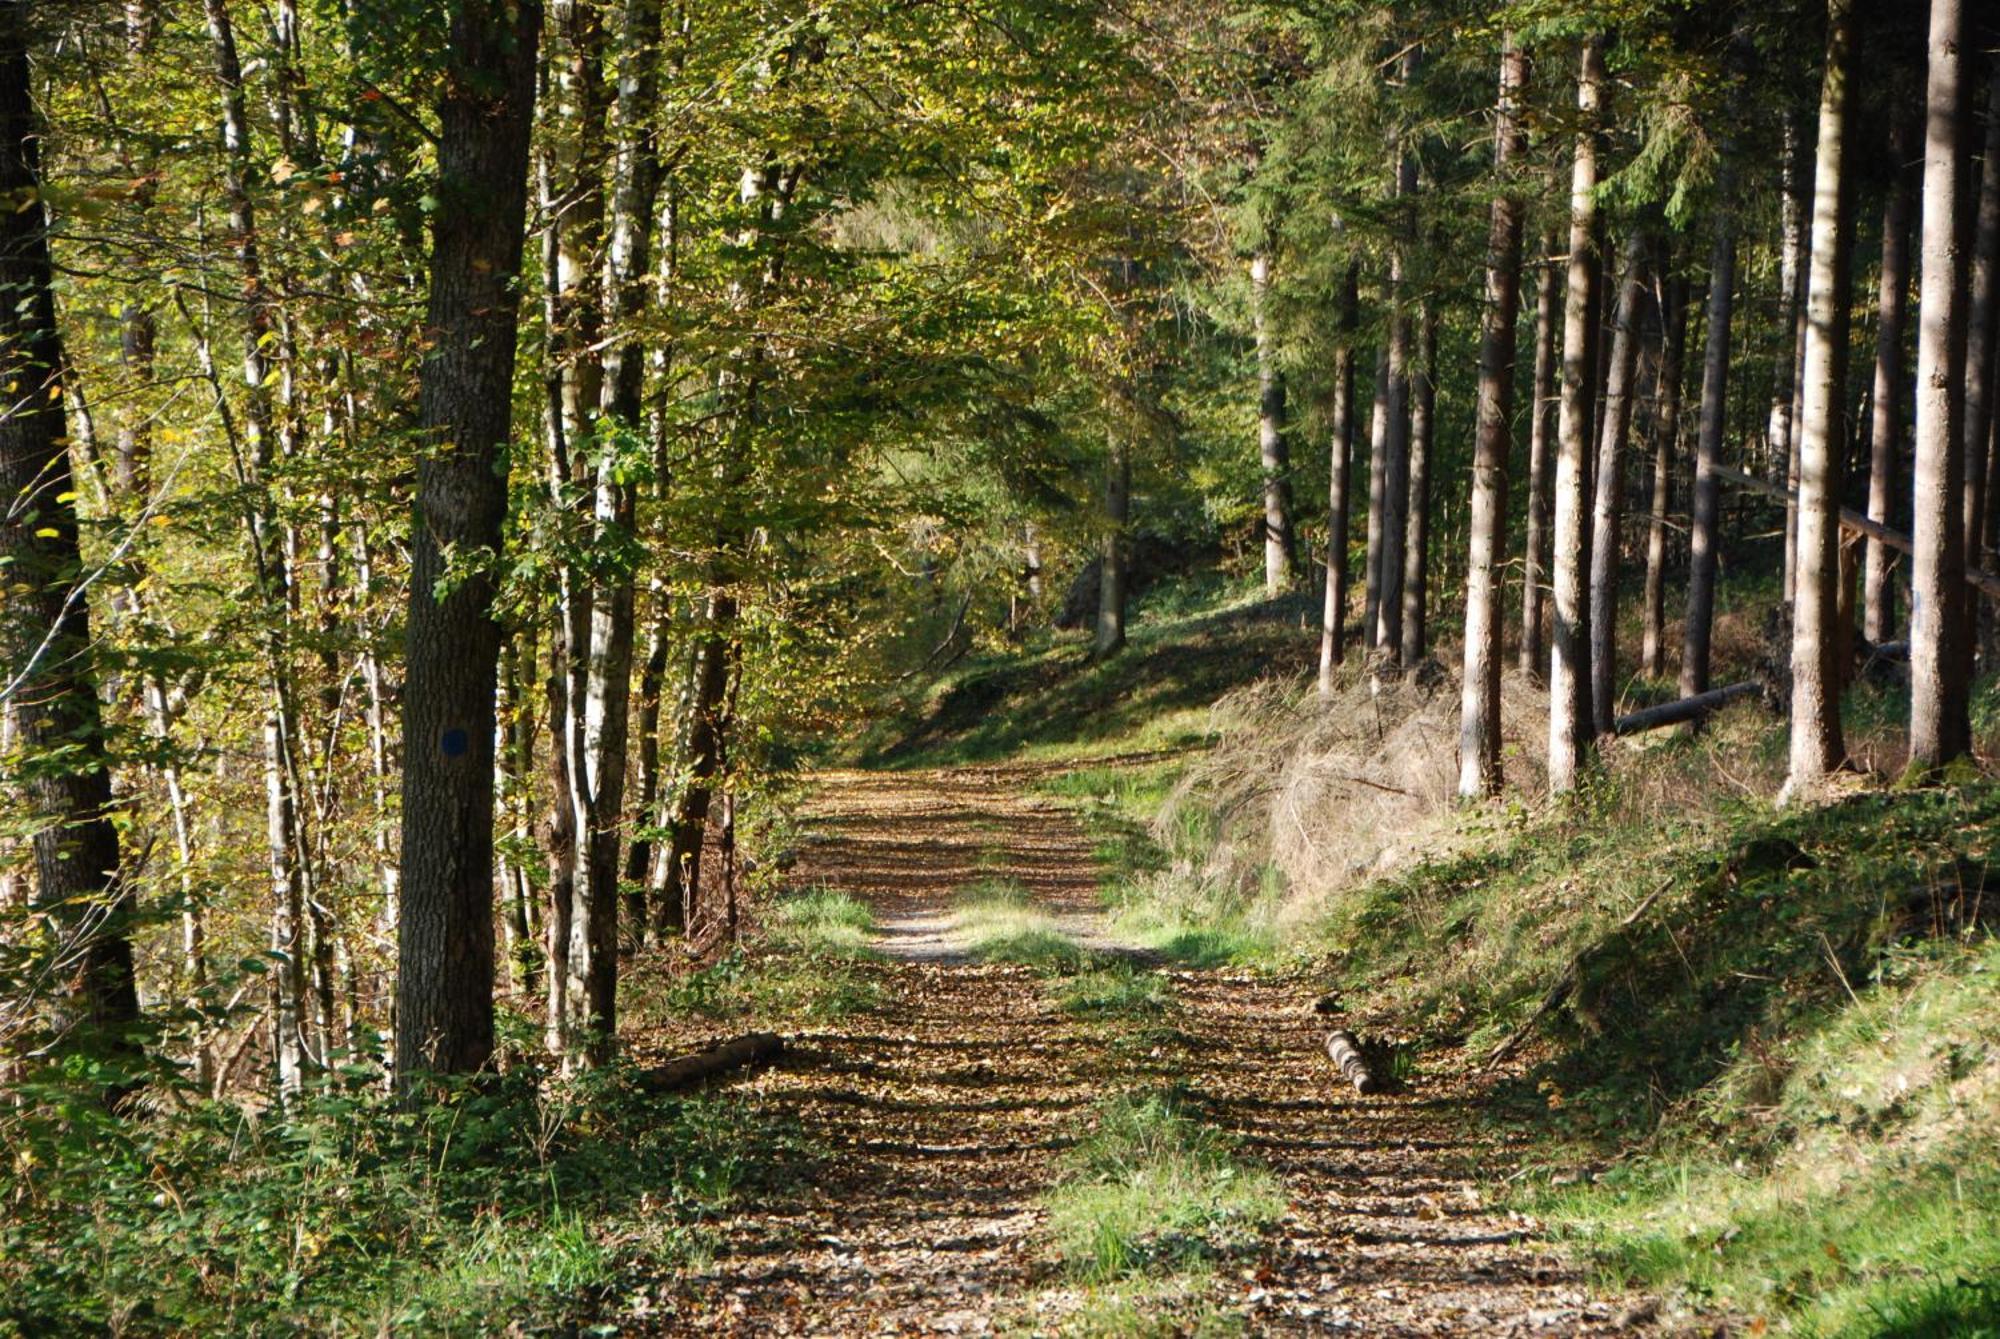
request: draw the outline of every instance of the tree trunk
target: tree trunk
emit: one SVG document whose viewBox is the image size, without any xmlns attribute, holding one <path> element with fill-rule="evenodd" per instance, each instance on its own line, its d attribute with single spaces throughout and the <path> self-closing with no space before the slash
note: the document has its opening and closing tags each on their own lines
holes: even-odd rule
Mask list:
<svg viewBox="0 0 2000 1339">
<path fill-rule="evenodd" d="M 1251 303 L 1259 389 L 1258 433 L 1262 484 L 1266 595 L 1276 597 L 1291 585 L 1294 548 L 1291 514 L 1288 447 L 1284 436 L 1285 388 L 1282 373 L 1278 366 L 1268 311 L 1271 261 L 1268 255 L 1258 254 L 1251 263 Z"/>
<path fill-rule="evenodd" d="M 1703 372 L 1689 528 L 1689 580 L 1679 681 L 1680 696 L 1690 698 L 1709 689 L 1711 644 L 1718 566 L 1720 484 L 1716 474 L 1725 432 L 1736 257 L 1737 128 L 1741 118 L 1747 85 L 1743 56 L 1750 40 L 1740 20 L 1732 40 L 1731 87 L 1724 131 L 1718 137 L 1718 161 L 1710 256 Z"/>
<path fill-rule="evenodd" d="M 1122 428 L 1113 428 L 1107 461 L 1104 507 L 1105 532 L 1102 540 L 1098 610 L 1092 655 L 1101 660 L 1123 649 L 1126 638 L 1127 570 L 1128 552 L 1126 538 L 1130 504 L 1130 452 Z"/>
<path fill-rule="evenodd" d="M 1549 436 L 1556 399 L 1557 272 L 1552 256 L 1557 241 L 1552 234 L 1544 243 L 1536 263 L 1537 277 L 1535 348 L 1529 442 L 1527 515 L 1523 559 L 1522 625 L 1518 656 L 1519 669 L 1538 681 L 1544 673 L 1545 643 L 1543 633 L 1546 585 L 1548 580 L 1551 467 Z"/>
<path fill-rule="evenodd" d="M 715 783 L 724 773 L 730 721 L 728 707 L 730 683 L 736 668 L 736 599 L 728 590 L 718 589 L 710 594 L 703 640 L 699 651 L 689 733 L 689 774 L 671 823 L 662 903 L 677 910 L 682 928 L 691 933 L 699 927 L 702 850 Z"/>
<path fill-rule="evenodd" d="M 507 504 L 504 450 L 509 440 L 529 146 L 541 12 L 534 0 L 459 0 L 452 10 L 446 81 L 439 111 L 437 209 L 432 216 L 431 289 L 425 324 L 427 353 L 420 373 L 418 419 L 425 446 L 417 470 L 403 703 L 402 904 L 399 922 L 395 1067 L 403 1080 L 418 1071 L 468 1072 L 485 1066 L 493 1046 L 494 937 L 492 920 L 494 689 L 501 628 L 492 609 L 496 577 L 490 563 L 476 563 L 444 588 L 448 555 L 498 554 Z"/>
<path fill-rule="evenodd" d="M 0 603 L 0 706 L 14 716 L 14 749 L 43 763 L 24 769 L 22 816 L 32 820 L 37 902 L 61 937 L 57 974 L 66 991 L 55 1021 L 66 1047 L 104 1047 L 117 1054 L 136 1055 L 140 1015 L 129 932 L 133 894 L 121 877 L 119 839 L 112 817 L 113 793 L 95 674 L 71 469 L 62 377 L 65 361 L 56 321 L 40 155 L 46 131 L 32 92 L 27 32 L 30 5 L 9 0 L 0 6 L 0 197 L 16 202 L 0 212 L 0 286 L 10 297 L 0 305 L 0 382 L 11 388 L 0 404 L 0 551 L 8 571 L 9 597 Z"/>
<path fill-rule="evenodd" d="M 1790 491 L 1797 490 L 1794 403 L 1800 318 L 1799 297 L 1802 284 L 1806 223 L 1802 194 L 1812 179 L 1802 160 L 1805 150 L 1795 119 L 1788 109 L 1783 118 L 1780 175 L 1780 225 L 1777 312 L 1773 327 L 1781 339 L 1773 363 L 1773 380 L 1767 420 L 1766 448 L 1773 479 Z M 1795 538 L 1795 509 L 1787 503 L 1783 547 L 1783 597 L 1788 603 L 1793 597 L 1793 554 Z"/>
<path fill-rule="evenodd" d="M 1878 317 L 1870 429 L 1870 468 L 1867 511 L 1869 518 L 1883 525 L 1891 524 L 1898 502 L 1897 483 L 1901 470 L 1905 361 L 1903 348 L 1910 274 L 1910 233 L 1914 210 L 1914 190 L 1910 163 L 1917 150 L 1917 118 L 1900 108 L 1892 120 L 1890 147 L 1893 173 L 1887 188 L 1882 222 L 1882 251 L 1877 303 Z M 1863 603 L 1865 636 L 1878 644 L 1893 639 L 1896 628 L 1894 558 L 1890 549 L 1872 537 L 1866 546 Z"/>
<path fill-rule="evenodd" d="M 1640 305 L 1649 279 L 1650 241 L 1643 223 L 1635 225 L 1626 247 L 1605 382 L 1593 495 L 1589 604 L 1591 724 L 1595 736 L 1611 733 L 1617 696 L 1616 671 L 1616 625 L 1624 463 L 1628 447 L 1639 338 Z"/>
<path fill-rule="evenodd" d="M 1643 670 L 1648 678 L 1658 679 L 1664 675 L 1665 635 L 1665 573 L 1673 461 L 1678 443 L 1686 325 L 1686 280 L 1674 275 L 1659 286 L 1663 332 L 1657 387 L 1657 416 L 1653 425 L 1654 456 L 1645 581 L 1642 653 Z"/>
<path fill-rule="evenodd" d="M 1479 357 L 1462 682 L 1459 795 L 1467 799 L 1500 791 L 1502 623 L 1500 569 L 1506 552 L 1507 474 L 1510 453 L 1519 301 L 1523 206 L 1507 177 L 1524 144 L 1516 112 L 1527 78 L 1527 60 L 1512 32 L 1503 35 L 1495 122 L 1494 169 L 1503 186 L 1491 205 Z"/>
<path fill-rule="evenodd" d="M 1593 248 L 1596 227 L 1597 137 L 1605 72 L 1603 35 L 1592 33 L 1583 42 L 1577 95 L 1580 122 L 1575 141 L 1570 212 L 1570 248 L 1564 320 L 1562 375 L 1554 497 L 1554 621 L 1550 679 L 1549 785 L 1557 795 L 1575 789 L 1592 748 L 1587 593 L 1589 492 L 1587 478 L 1593 394 L 1592 359 Z"/>
<path fill-rule="evenodd" d="M 1349 497 L 1354 438 L 1354 340 L 1358 301 L 1358 266 L 1350 261 L 1340 291 L 1335 319 L 1337 344 L 1334 356 L 1329 479 L 1329 535 L 1325 567 L 1325 586 L 1318 687 L 1322 697 L 1332 692 L 1334 667 L 1344 659 L 1345 616 L 1349 593 L 1347 558 L 1350 511 Z"/>
<path fill-rule="evenodd" d="M 1364 605 L 1363 638 L 1364 649 L 1372 651 L 1379 643 L 1382 558 L 1385 531 L 1383 513 L 1386 494 L 1386 457 L 1388 448 L 1389 384 L 1388 347 L 1386 341 L 1378 351 L 1373 382 L 1370 427 L 1370 465 L 1366 549 L 1364 560 Z"/>
<path fill-rule="evenodd" d="M 1963 380 L 1964 396 L 1961 430 L 1965 480 L 1964 540 L 1967 566 L 1980 565 L 1989 482 L 1986 477 L 1988 435 L 1993 421 L 1993 388 L 1996 324 L 2000 322 L 2000 60 L 1989 58 L 1991 70 L 1986 101 L 1987 117 L 1975 230 L 1969 264 Z M 1969 683 L 1973 673 L 1978 600 L 1967 598 L 1964 609 L 1967 626 L 1961 636 L 1962 674 Z"/>
<path fill-rule="evenodd" d="M 1436 316 L 1427 305 L 1420 316 L 1416 365 L 1410 380 L 1411 397 L 1408 501 L 1406 509 L 1401 662 L 1413 666 L 1423 658 L 1427 644 L 1426 616 L 1431 463 L 1435 430 Z"/>
<path fill-rule="evenodd" d="M 1383 456 L 1383 514 L 1378 619 L 1374 645 L 1386 649 L 1392 661 L 1400 662 L 1403 649 L 1403 604 L 1410 476 L 1410 321 L 1407 290 L 1409 240 L 1401 235 L 1407 228 L 1399 223 L 1390 250 L 1386 425 Z M 1403 132 L 1399 133 L 1395 157 L 1394 198 L 1406 201 L 1416 193 L 1417 163 Z M 1417 58 L 1414 48 L 1402 57 L 1402 78 L 1407 83 L 1414 74 Z"/>
<path fill-rule="evenodd" d="M 1792 660 L 1790 773 L 1784 789 L 1788 795 L 1802 798 L 1814 794 L 1845 757 L 1839 709 L 1844 675 L 1839 660 L 1839 513 L 1845 438 L 1842 428 L 1849 343 L 1849 188 L 1845 163 L 1855 0 L 1828 0 L 1827 50 L 1820 109 L 1813 197 L 1802 420 L 1797 424 L 1800 466 Z"/>
<path fill-rule="evenodd" d="M 1912 495 L 1913 539 L 1911 638 L 1911 762 L 1930 771 L 1970 752 L 1969 689 L 1963 672 L 1964 588 L 1963 336 L 1966 322 L 1963 259 L 1958 243 L 1958 220 L 1965 188 L 1960 150 L 1964 109 L 1964 0 L 1932 0 L 1930 12 L 1915 415 L 1916 449 Z"/>
</svg>

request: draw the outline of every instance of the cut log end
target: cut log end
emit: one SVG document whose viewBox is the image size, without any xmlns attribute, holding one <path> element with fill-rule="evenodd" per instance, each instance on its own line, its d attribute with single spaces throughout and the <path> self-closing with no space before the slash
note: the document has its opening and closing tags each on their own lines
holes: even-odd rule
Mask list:
<svg viewBox="0 0 2000 1339">
<path fill-rule="evenodd" d="M 1380 1091 L 1381 1085 L 1363 1058 L 1358 1041 L 1351 1032 L 1341 1028 L 1329 1034 L 1325 1044 L 1329 1057 L 1360 1095 L 1370 1095 Z"/>
</svg>

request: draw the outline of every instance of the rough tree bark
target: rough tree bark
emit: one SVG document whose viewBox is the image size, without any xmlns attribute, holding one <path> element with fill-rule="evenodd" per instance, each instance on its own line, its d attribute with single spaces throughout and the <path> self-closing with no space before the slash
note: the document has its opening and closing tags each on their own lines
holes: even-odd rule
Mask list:
<svg viewBox="0 0 2000 1339">
<path fill-rule="evenodd" d="M 1403 602 L 1410 474 L 1410 362 L 1411 324 L 1408 306 L 1408 226 L 1399 223 L 1390 250 L 1386 423 L 1383 456 L 1382 518 L 1377 620 L 1373 645 L 1385 649 L 1391 662 L 1400 662 L 1403 649 Z M 1398 133 L 1394 153 L 1394 196 L 1407 201 L 1417 190 L 1417 161 L 1404 129 Z M 1399 75 L 1406 87 L 1413 78 L 1420 58 L 1414 46 L 1403 54 Z"/>
<path fill-rule="evenodd" d="M 1591 372 L 1593 261 L 1597 208 L 1597 137 L 1605 76 L 1604 38 L 1593 32 L 1583 43 L 1577 89 L 1579 125 L 1575 140 L 1570 211 L 1568 286 L 1565 294 L 1562 368 L 1554 494 L 1554 620 L 1550 677 L 1549 787 L 1559 795 L 1575 789 L 1592 748 L 1587 622 L 1588 523 L 1589 493 L 1587 475 L 1594 386 Z"/>
<path fill-rule="evenodd" d="M 1802 197 L 1812 178 L 1803 161 L 1804 145 L 1794 116 L 1787 110 L 1782 125 L 1778 307 L 1773 327 L 1781 339 L 1773 364 L 1773 380 L 1767 420 L 1766 448 L 1773 479 L 1793 495 L 1797 487 L 1797 447 L 1795 435 L 1795 399 L 1798 355 L 1802 352 L 1800 293 L 1805 279 L 1803 262 L 1806 237 L 1806 216 Z M 1783 597 L 1788 603 L 1793 598 L 1796 519 L 1795 503 L 1786 502 L 1783 548 Z"/>
<path fill-rule="evenodd" d="M 506 459 L 517 329 L 517 280 L 522 258 L 528 160 L 541 10 L 533 0 L 460 0 L 452 9 L 446 76 L 439 111 L 438 165 L 424 359 L 419 376 L 418 423 L 423 436 L 417 474 L 403 702 L 402 880 L 398 938 L 396 1068 L 403 1081 L 418 1071 L 465 1072 L 485 1066 L 493 1044 L 494 937 L 492 921 L 494 690 L 501 627 L 493 612 L 494 573 L 507 503 Z"/>
<path fill-rule="evenodd" d="M 1364 649 L 1372 651 L 1379 643 L 1382 555 L 1384 533 L 1383 510 L 1386 487 L 1386 455 L 1388 446 L 1389 389 L 1388 348 L 1386 341 L 1378 351 L 1373 379 L 1370 424 L 1369 492 L 1364 563 L 1364 612 L 1362 637 Z"/>
<path fill-rule="evenodd" d="M 56 322 L 40 156 L 45 130 L 33 96 L 28 52 L 31 3 L 0 2 L 0 197 L 15 202 L 0 212 L 0 311 L 0 382 L 11 388 L 0 402 L 0 549 L 11 589 L 0 610 L 0 709 L 13 715 L 15 748 L 30 756 L 58 749 L 67 754 L 61 766 L 31 766 L 21 782 L 24 816 L 33 818 L 36 900 L 61 935 L 59 976 L 66 990 L 55 1023 L 71 1046 L 87 1042 L 121 1052 L 134 1051 L 140 1015 L 130 938 L 131 889 L 121 880 L 119 840 L 112 818 L 113 792 L 93 667 L 88 603 L 84 591 L 62 380 L 64 355 Z"/>
<path fill-rule="evenodd" d="M 1877 301 L 1877 330 L 1870 424 L 1870 467 L 1867 516 L 1880 524 L 1889 525 L 1898 502 L 1897 478 L 1900 473 L 1905 364 L 1903 348 L 1910 274 L 1910 235 L 1914 209 L 1914 183 L 1910 165 L 1917 151 L 1917 123 L 1910 111 L 1899 111 L 1892 119 L 1890 144 L 1892 175 L 1886 192 L 1882 225 L 1882 250 Z M 1871 537 L 1866 542 L 1863 598 L 1864 634 L 1873 643 L 1893 640 L 1896 624 L 1893 552 L 1879 540 Z"/>
<path fill-rule="evenodd" d="M 1623 474 L 1628 445 L 1639 339 L 1640 308 L 1649 277 L 1651 242 L 1644 223 L 1635 224 L 1626 244 L 1605 380 L 1593 493 L 1589 588 L 1590 686 L 1592 732 L 1599 737 L 1612 732 L 1616 699 L 1616 629 L 1620 536 L 1623 511 Z"/>
<path fill-rule="evenodd" d="M 1828 0 L 1828 39 L 1818 122 L 1818 146 L 1813 192 L 1802 420 L 1796 425 L 1800 464 L 1792 659 L 1790 770 L 1784 793 L 1793 798 L 1808 798 L 1846 758 L 1839 711 L 1843 675 L 1840 661 L 1838 520 L 1845 439 L 1842 429 L 1848 356 L 1850 192 L 1846 163 L 1855 0 Z"/>
<path fill-rule="evenodd" d="M 1285 437 L 1285 385 L 1277 357 L 1269 316 L 1271 257 L 1260 253 L 1250 262 L 1251 304 L 1259 390 L 1258 437 L 1262 487 L 1266 595 L 1276 597 L 1291 585 L 1294 549 L 1288 447 Z"/>
<path fill-rule="evenodd" d="M 1536 264 L 1537 280 L 1535 348 L 1529 442 L 1527 515 L 1523 559 L 1522 625 L 1518 654 L 1518 668 L 1538 681 L 1543 675 L 1545 648 L 1543 627 L 1548 575 L 1551 462 L 1549 443 L 1556 401 L 1557 273 L 1553 259 L 1557 239 L 1552 235 L 1545 240 Z"/>
<path fill-rule="evenodd" d="M 1965 22 L 1963 0 L 1931 0 L 1921 237 L 1918 361 L 1915 404 L 1916 454 L 1912 492 L 1913 542 L 1911 632 L 1911 762 L 1919 768 L 1933 769 L 1970 752 L 1969 689 L 1962 670 L 1964 538 L 1962 430 L 1963 399 L 1964 267 L 1957 235 L 1965 172 L 1960 151 L 1963 116 Z"/>
<path fill-rule="evenodd" d="M 1641 660 L 1644 674 L 1656 680 L 1664 674 L 1665 646 L 1665 582 L 1669 505 L 1673 482 L 1673 462 L 1679 439 L 1681 395 L 1686 329 L 1686 281 L 1675 275 L 1658 286 L 1663 331 L 1656 395 L 1657 414 L 1653 424 L 1654 463 L 1650 501 Z"/>
<path fill-rule="evenodd" d="M 1401 663 L 1414 666 L 1423 658 L 1427 647 L 1427 620 L 1426 616 L 1431 469 L 1435 431 L 1436 352 L 1437 317 L 1427 304 L 1419 317 L 1415 365 L 1410 380 L 1409 480 L 1405 530 Z"/>
<path fill-rule="evenodd" d="M 1325 585 L 1318 686 L 1323 697 L 1332 691 L 1334 667 L 1344 659 L 1345 617 L 1349 594 L 1347 554 L 1351 505 L 1349 499 L 1354 439 L 1354 342 L 1358 300 L 1358 265 L 1350 261 L 1341 285 L 1335 317 L 1336 345 L 1332 375 L 1331 429 L 1329 483 L 1329 536 L 1325 564 Z"/>
<path fill-rule="evenodd" d="M 1524 143 L 1516 112 L 1527 79 L 1527 60 L 1512 32 L 1503 35 L 1495 122 L 1494 168 L 1503 181 L 1490 210 L 1484 309 L 1482 315 L 1475 431 L 1461 708 L 1459 796 L 1469 799 L 1500 791 L 1502 625 L 1500 569 L 1506 551 L 1507 471 L 1511 440 L 1517 326 L 1519 310 L 1523 205 L 1507 176 Z"/>
</svg>

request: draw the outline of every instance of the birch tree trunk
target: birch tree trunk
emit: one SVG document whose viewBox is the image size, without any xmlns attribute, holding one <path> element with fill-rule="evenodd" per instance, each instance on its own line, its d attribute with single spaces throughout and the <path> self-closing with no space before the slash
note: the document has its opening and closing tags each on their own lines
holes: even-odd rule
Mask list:
<svg viewBox="0 0 2000 1339">
<path fill-rule="evenodd" d="M 498 554 L 507 502 L 504 452 L 510 429 L 529 148 L 541 10 L 532 0 L 459 0 L 452 8 L 447 76 L 439 110 L 438 209 L 433 215 L 426 354 L 420 373 L 418 421 L 424 440 L 417 473 L 403 701 L 402 883 L 399 921 L 395 1065 L 403 1083 L 419 1071 L 468 1072 L 486 1065 L 493 1045 L 494 940 L 492 906 L 494 689 L 501 628 L 493 613 L 494 574 L 490 563 L 477 563 L 445 584 L 447 555 Z"/>
<path fill-rule="evenodd" d="M 1574 790 L 1592 750 L 1587 598 L 1589 493 L 1587 475 L 1594 385 L 1591 368 L 1594 239 L 1596 228 L 1597 143 L 1605 75 L 1603 36 L 1595 32 L 1584 39 L 1577 89 L 1579 125 L 1575 140 L 1570 211 L 1570 249 L 1564 311 L 1562 375 L 1554 491 L 1554 623 L 1550 677 L 1549 785 L 1554 794 Z"/>
<path fill-rule="evenodd" d="M 1842 430 L 1849 342 L 1849 187 L 1845 159 L 1850 114 L 1854 0 L 1828 0 L 1828 38 L 1818 125 L 1818 146 L 1814 178 L 1802 420 L 1797 424 L 1800 462 L 1792 662 L 1790 770 L 1784 793 L 1793 799 L 1812 796 L 1846 758 L 1839 711 L 1843 677 L 1839 656 L 1839 515 L 1845 436 Z"/>
<path fill-rule="evenodd" d="M 1461 711 L 1459 796 L 1469 799 L 1498 793 L 1500 786 L 1502 626 L 1500 568 L 1506 551 L 1505 526 L 1519 300 L 1523 208 L 1509 178 L 1512 161 L 1521 153 L 1523 140 L 1516 113 L 1527 80 L 1527 61 L 1513 32 L 1503 35 L 1495 120 L 1494 171 L 1502 179 L 1490 213 L 1475 429 Z"/>
<path fill-rule="evenodd" d="M 1960 148 L 1964 110 L 1964 0 L 1932 0 L 1930 8 L 1915 411 L 1916 451 L 1912 496 L 1913 536 L 1911 635 L 1911 762 L 1930 771 L 1970 752 L 1969 691 L 1963 672 L 1964 588 L 1963 336 L 1966 322 L 1963 258 L 1958 245 L 1958 219 L 1966 185 Z"/>
</svg>

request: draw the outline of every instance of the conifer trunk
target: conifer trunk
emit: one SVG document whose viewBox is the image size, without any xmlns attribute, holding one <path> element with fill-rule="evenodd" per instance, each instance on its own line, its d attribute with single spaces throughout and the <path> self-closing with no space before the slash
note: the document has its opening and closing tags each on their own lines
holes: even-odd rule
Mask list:
<svg viewBox="0 0 2000 1339">
<path fill-rule="evenodd" d="M 1575 139 L 1570 212 L 1570 248 L 1564 310 L 1563 350 L 1554 493 L 1554 622 L 1550 677 L 1550 732 L 1548 769 L 1551 792 L 1559 794 L 1574 790 L 1592 751 L 1588 630 L 1589 490 L 1587 477 L 1594 383 L 1592 376 L 1594 248 L 1596 227 L 1597 135 L 1605 76 L 1603 36 L 1595 32 L 1584 39 L 1577 90 L 1580 123 Z"/>
<path fill-rule="evenodd" d="M 1334 354 L 1329 477 L 1329 535 L 1325 563 L 1325 582 L 1318 687 L 1322 696 L 1332 691 L 1334 668 L 1344 659 L 1346 606 L 1349 598 L 1347 556 L 1351 507 L 1349 495 L 1354 441 L 1354 342 L 1358 297 L 1358 266 L 1350 261 L 1344 277 L 1335 316 L 1337 346 Z"/>
<path fill-rule="evenodd" d="M 1892 174 L 1885 197 L 1882 226 L 1882 248 L 1877 303 L 1877 332 L 1870 420 L 1870 465 L 1867 517 L 1881 525 L 1890 526 L 1898 501 L 1897 481 L 1901 470 L 1905 360 L 1903 348 L 1910 276 L 1910 237 L 1914 208 L 1914 191 L 1910 163 L 1917 150 L 1915 117 L 1900 112 L 1893 118 L 1890 143 Z M 1870 642 L 1879 643 L 1894 639 L 1896 624 L 1893 550 L 1872 535 L 1866 541 L 1863 599 L 1864 632 Z"/>
<path fill-rule="evenodd" d="M 1839 510 L 1846 434 L 1842 431 L 1849 338 L 1849 187 L 1846 165 L 1855 0 L 1828 0 L 1828 37 L 1820 109 L 1813 195 L 1802 420 L 1796 425 L 1800 468 L 1793 626 L 1790 771 L 1785 790 L 1792 797 L 1810 796 L 1846 758 L 1839 711 L 1843 677 L 1839 660 Z"/>
<path fill-rule="evenodd" d="M 1251 262 L 1251 303 L 1259 389 L 1258 437 L 1262 487 L 1266 595 L 1276 597 L 1291 585 L 1294 545 L 1292 528 L 1288 449 L 1284 434 L 1285 390 L 1283 375 L 1278 365 L 1268 309 L 1271 268 L 1270 256 L 1259 253 Z"/>
<path fill-rule="evenodd" d="M 1526 83 L 1527 61 L 1512 32 L 1503 36 L 1495 124 L 1494 169 L 1503 180 L 1490 210 L 1484 307 L 1482 313 L 1471 504 L 1464 661 L 1462 678 L 1459 795 L 1467 799 L 1499 792 L 1500 785 L 1502 627 L 1500 567 L 1506 551 L 1505 528 L 1519 302 L 1523 207 L 1506 176 L 1523 143 L 1516 110 Z"/>
<path fill-rule="evenodd" d="M 1686 329 L 1686 282 L 1676 275 L 1659 286 L 1662 326 L 1662 341 L 1656 393 L 1656 417 L 1653 424 L 1654 456 L 1649 516 L 1642 642 L 1642 668 L 1647 678 L 1658 679 L 1664 674 L 1665 593 L 1668 523 L 1674 470 L 1673 461 L 1678 445 L 1682 379 Z"/>
<path fill-rule="evenodd" d="M 1627 241 L 1605 378 L 1592 509 L 1589 608 L 1592 732 L 1599 737 L 1613 733 L 1616 697 L 1616 624 L 1623 496 L 1624 463 L 1628 447 L 1639 338 L 1640 305 L 1648 282 L 1650 242 L 1643 225 L 1636 226 Z"/>
<path fill-rule="evenodd" d="M 1557 241 L 1552 235 L 1545 241 L 1536 263 L 1537 285 L 1534 362 L 1528 462 L 1528 496 L 1523 561 L 1522 624 L 1517 663 L 1522 672 L 1539 681 L 1544 673 L 1545 642 L 1543 637 L 1549 558 L 1549 517 L 1551 506 L 1551 473 L 1550 434 L 1556 402 L 1557 273 L 1552 256 Z"/>
</svg>

